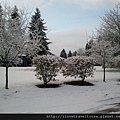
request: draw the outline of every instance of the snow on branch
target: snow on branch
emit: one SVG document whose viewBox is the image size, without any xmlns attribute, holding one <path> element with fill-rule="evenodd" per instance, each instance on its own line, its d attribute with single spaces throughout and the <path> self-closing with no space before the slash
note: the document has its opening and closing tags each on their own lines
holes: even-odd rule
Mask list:
<svg viewBox="0 0 120 120">
<path fill-rule="evenodd" d="M 62 73 L 64 77 L 68 77 L 68 76 L 76 78 L 81 78 L 84 82 L 85 78 L 88 78 L 86 77 L 90 76 L 92 77 L 93 75 L 94 65 L 94 61 L 91 57 L 81 56 L 74 56 L 66 59 L 63 67 L 62 68 L 61 73 Z"/>
<path fill-rule="evenodd" d="M 63 62 L 64 64 L 64 59 L 54 56 L 50 55 L 42 55 L 44 56 L 40 56 L 34 57 L 33 62 L 34 66 L 36 67 L 35 72 L 36 70 L 36 75 L 38 79 L 43 81 L 46 86 L 47 84 L 47 83 L 53 80 L 55 80 L 55 78 L 57 75 L 57 74 L 62 66 Z"/>
<path fill-rule="evenodd" d="M 16 11 L 13 10 L 16 9 L 9 6 L 6 5 L 8 4 L 4 4 L 4 5 L 1 11 L 0 12 L 2 13 L 0 17 L 0 34 L 1 32 L 0 37 L 0 54 L 1 58 L 0 58 L 2 62 L 3 62 L 7 61 L 10 65 L 13 61 L 17 65 L 20 60 L 18 55 L 22 54 L 24 51 L 23 49 L 25 45 L 26 36 L 26 32 L 27 28 L 28 27 L 26 23 L 27 23 L 27 16 L 23 10 L 17 9 L 16 10 Z M 14 16 L 14 18 L 12 18 L 12 13 Z M 15 16 L 14 13 L 15 12 L 16 12 Z"/>
</svg>

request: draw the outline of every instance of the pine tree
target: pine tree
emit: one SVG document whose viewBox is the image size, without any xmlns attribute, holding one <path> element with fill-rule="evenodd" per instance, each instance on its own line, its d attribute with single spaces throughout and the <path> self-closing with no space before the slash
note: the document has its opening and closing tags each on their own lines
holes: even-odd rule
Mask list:
<svg viewBox="0 0 120 120">
<path fill-rule="evenodd" d="M 18 12 L 19 12 L 17 6 L 15 5 L 15 7 L 13 9 L 11 14 L 11 18 L 9 20 L 11 20 L 12 24 L 9 26 L 12 27 L 15 30 L 15 32 L 17 31 L 17 32 L 20 32 L 21 31 L 21 35 L 23 34 L 24 31 L 22 29 L 21 26 L 22 26 L 22 23 L 20 21 L 21 18 L 20 17 Z M 17 25 L 17 28 L 16 28 Z M 21 36 L 22 37 L 22 36 Z"/>
<path fill-rule="evenodd" d="M 90 56 L 91 54 L 90 49 L 92 48 L 94 41 L 91 39 L 90 41 L 86 43 L 85 50 L 85 54 L 86 56 Z"/>
<path fill-rule="evenodd" d="M 65 49 L 63 49 L 60 54 L 60 57 L 67 58 L 67 55 Z"/>
<path fill-rule="evenodd" d="M 49 40 L 46 35 L 46 32 L 44 31 L 47 31 L 46 27 L 43 25 L 46 23 L 42 22 L 45 20 L 41 18 L 41 14 L 38 8 L 36 8 L 36 11 L 34 15 L 32 15 L 31 20 L 32 21 L 28 24 L 30 25 L 29 28 L 30 35 L 30 39 L 34 41 L 39 40 L 39 46 L 38 53 L 36 54 L 41 55 L 45 55 L 49 54 L 49 47 L 48 46 L 51 42 L 46 41 Z"/>
<path fill-rule="evenodd" d="M 13 19 L 17 18 L 18 20 L 19 16 L 17 7 L 16 4 L 12 12 L 11 17 Z"/>
<path fill-rule="evenodd" d="M 72 56 L 77 56 L 77 51 L 74 51 L 72 54 Z"/>
<path fill-rule="evenodd" d="M 72 57 L 72 52 L 70 51 L 69 50 L 68 57 Z"/>
</svg>

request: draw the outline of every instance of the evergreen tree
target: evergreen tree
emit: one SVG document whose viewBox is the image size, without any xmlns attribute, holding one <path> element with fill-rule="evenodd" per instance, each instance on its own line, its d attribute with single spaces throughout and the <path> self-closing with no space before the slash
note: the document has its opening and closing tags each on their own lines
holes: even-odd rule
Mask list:
<svg viewBox="0 0 120 120">
<path fill-rule="evenodd" d="M 69 50 L 68 57 L 72 57 L 72 55 L 71 50 L 70 52 Z"/>
<path fill-rule="evenodd" d="M 85 54 L 86 56 L 90 56 L 91 54 L 90 49 L 92 48 L 94 41 L 91 39 L 90 41 L 86 43 L 85 50 Z"/>
<path fill-rule="evenodd" d="M 77 51 L 74 51 L 72 54 L 72 56 L 77 56 Z"/>
<path fill-rule="evenodd" d="M 60 57 L 67 58 L 67 55 L 65 49 L 63 49 L 60 54 Z"/>
<path fill-rule="evenodd" d="M 46 41 L 49 40 L 46 35 L 46 32 L 44 31 L 47 31 L 46 27 L 43 25 L 46 23 L 42 22 L 45 20 L 41 18 L 41 14 L 38 8 L 36 8 L 36 11 L 34 15 L 32 15 L 31 20 L 32 21 L 28 24 L 30 25 L 29 28 L 30 35 L 30 39 L 34 41 L 39 40 L 39 46 L 38 44 L 39 48 L 37 51 L 39 52 L 36 54 L 41 55 L 45 55 L 49 54 L 49 47 L 48 46 L 51 42 Z"/>
<path fill-rule="evenodd" d="M 13 19 L 17 18 L 18 20 L 19 16 L 17 7 L 16 4 L 12 12 L 11 17 Z"/>
<path fill-rule="evenodd" d="M 12 24 L 9 26 L 12 27 L 15 30 L 15 32 L 17 31 L 17 32 L 20 32 L 21 31 L 21 35 L 23 34 L 24 31 L 22 30 L 21 26 L 22 26 L 22 23 L 20 21 L 21 18 L 20 19 L 19 12 L 17 6 L 15 5 L 15 7 L 13 9 L 11 14 L 11 18 L 9 20 L 11 20 L 11 22 Z M 16 26 L 18 27 L 16 28 Z M 21 36 L 21 37 L 23 37 Z"/>
</svg>

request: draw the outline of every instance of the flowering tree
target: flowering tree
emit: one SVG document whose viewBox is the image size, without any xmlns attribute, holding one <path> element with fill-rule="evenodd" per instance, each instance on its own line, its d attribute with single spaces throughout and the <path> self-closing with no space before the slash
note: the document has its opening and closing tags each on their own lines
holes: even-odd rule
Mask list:
<svg viewBox="0 0 120 120">
<path fill-rule="evenodd" d="M 92 58 L 91 57 L 81 56 L 72 56 L 74 57 L 67 58 L 65 61 L 64 65 L 61 70 L 61 71 L 63 75 L 63 76 L 67 77 L 69 76 L 77 78 L 81 78 L 83 82 L 88 76 L 92 76 L 93 74 L 94 66 L 94 62 Z"/>
<path fill-rule="evenodd" d="M 33 62 L 34 66 L 35 64 L 36 70 L 35 68 L 37 78 L 43 81 L 45 86 L 46 84 L 47 86 L 47 83 L 53 80 L 55 80 L 55 78 L 57 75 L 57 74 L 62 66 L 63 62 L 64 64 L 64 59 L 54 56 L 50 55 L 44 55 L 42 56 L 34 57 Z"/>
</svg>

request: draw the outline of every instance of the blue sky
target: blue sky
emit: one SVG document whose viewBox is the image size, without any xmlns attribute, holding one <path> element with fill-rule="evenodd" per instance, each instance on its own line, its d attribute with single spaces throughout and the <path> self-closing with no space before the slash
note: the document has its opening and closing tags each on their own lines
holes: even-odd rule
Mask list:
<svg viewBox="0 0 120 120">
<path fill-rule="evenodd" d="M 74 51 L 80 48 L 84 48 L 87 41 L 86 34 L 86 32 L 88 36 L 92 36 L 93 32 L 95 32 L 95 28 L 98 28 L 100 24 L 101 19 L 99 18 L 101 17 L 105 14 L 105 10 L 108 10 L 113 8 L 115 4 L 117 4 L 120 0 L 4 0 L 1 1 L 8 2 L 12 6 L 17 5 L 19 9 L 20 8 L 23 8 L 23 6 L 34 14 L 35 8 L 37 7 L 40 9 L 42 18 L 43 18 L 46 23 L 47 29 L 51 31 L 47 34 L 47 35 L 50 40 L 53 43 L 49 46 L 51 51 L 51 52 L 57 55 L 59 55 L 61 51 L 64 47 L 67 53 L 69 50 Z"/>
</svg>

